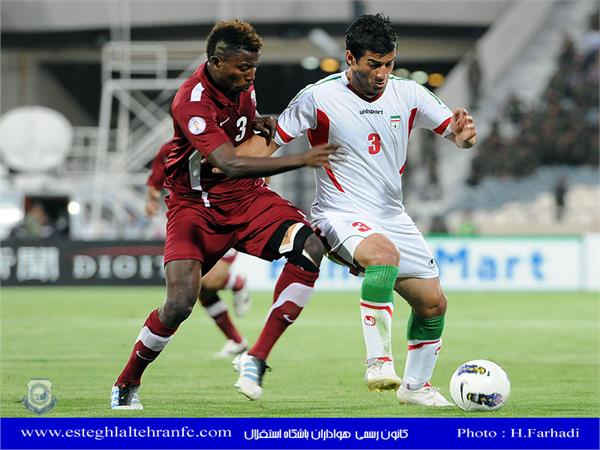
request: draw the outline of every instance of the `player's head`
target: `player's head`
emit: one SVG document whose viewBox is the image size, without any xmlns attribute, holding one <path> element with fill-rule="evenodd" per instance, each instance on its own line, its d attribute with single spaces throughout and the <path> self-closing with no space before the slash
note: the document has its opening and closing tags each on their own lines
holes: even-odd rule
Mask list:
<svg viewBox="0 0 600 450">
<path fill-rule="evenodd" d="M 390 72 L 392 71 L 396 54 L 397 36 L 389 18 L 380 13 L 375 15 L 362 15 L 346 30 L 346 60 L 352 72 L 352 77 L 355 81 L 358 88 L 365 94 L 369 96 L 378 95 L 385 90 Z"/>
<path fill-rule="evenodd" d="M 260 57 L 260 53 L 263 43 L 261 38 L 250 24 L 237 20 L 230 20 L 217 22 L 207 37 L 207 53 L 210 73 L 217 85 L 224 90 L 226 94 L 235 94 L 248 89 L 254 80 Z"/>
</svg>

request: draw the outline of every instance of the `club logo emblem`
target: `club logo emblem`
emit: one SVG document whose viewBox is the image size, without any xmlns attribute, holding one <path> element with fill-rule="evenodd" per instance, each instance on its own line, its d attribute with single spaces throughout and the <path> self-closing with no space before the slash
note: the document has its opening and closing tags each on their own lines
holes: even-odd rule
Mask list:
<svg viewBox="0 0 600 450">
<path fill-rule="evenodd" d="M 365 325 L 369 326 L 373 326 L 376 324 L 376 320 L 374 316 L 367 315 L 364 317 L 364 321 Z"/>
<path fill-rule="evenodd" d="M 57 402 L 56 397 L 53 397 L 51 390 L 52 384 L 50 380 L 46 379 L 31 379 L 28 383 L 28 395 L 21 400 L 25 407 L 37 414 L 40 415 L 54 408 Z"/>
<path fill-rule="evenodd" d="M 397 131 L 400 129 L 401 123 L 401 116 L 399 115 L 393 115 L 395 116 L 390 116 L 390 124 L 393 131 Z"/>
</svg>

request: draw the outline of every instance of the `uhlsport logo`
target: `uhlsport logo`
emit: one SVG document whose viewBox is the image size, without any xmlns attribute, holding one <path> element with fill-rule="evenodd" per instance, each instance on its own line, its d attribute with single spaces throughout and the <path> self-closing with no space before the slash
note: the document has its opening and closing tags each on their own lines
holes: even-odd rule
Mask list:
<svg viewBox="0 0 600 450">
<path fill-rule="evenodd" d="M 401 125 L 401 116 L 399 115 L 392 115 L 394 116 L 390 116 L 390 122 L 392 130 L 395 131 L 399 130 Z"/>
<path fill-rule="evenodd" d="M 52 384 L 49 379 L 31 379 L 28 383 L 28 395 L 22 399 L 22 402 L 26 408 L 40 415 L 54 408 L 57 402 L 56 397 L 53 397 L 51 390 Z"/>
<path fill-rule="evenodd" d="M 366 108 L 368 109 L 363 109 L 359 111 L 359 114 L 362 115 L 366 114 L 379 115 L 383 115 L 384 113 L 383 109 L 378 110 L 372 109 Z"/>
</svg>

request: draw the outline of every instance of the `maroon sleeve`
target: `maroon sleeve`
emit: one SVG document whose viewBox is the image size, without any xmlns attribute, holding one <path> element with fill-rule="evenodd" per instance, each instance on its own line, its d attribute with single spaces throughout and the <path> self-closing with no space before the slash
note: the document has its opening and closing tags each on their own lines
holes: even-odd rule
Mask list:
<svg viewBox="0 0 600 450">
<path fill-rule="evenodd" d="M 146 184 L 155 188 L 158 190 L 162 189 L 166 176 L 164 171 L 164 167 L 172 147 L 171 141 L 169 141 L 161 147 L 158 153 L 152 162 L 151 171 Z"/>
<path fill-rule="evenodd" d="M 181 129 L 192 146 L 201 152 L 204 157 L 208 157 L 210 153 L 223 144 L 230 141 L 230 139 L 217 122 L 217 113 L 210 103 L 204 102 L 189 102 L 183 103 L 174 108 L 172 112 L 174 118 Z"/>
</svg>

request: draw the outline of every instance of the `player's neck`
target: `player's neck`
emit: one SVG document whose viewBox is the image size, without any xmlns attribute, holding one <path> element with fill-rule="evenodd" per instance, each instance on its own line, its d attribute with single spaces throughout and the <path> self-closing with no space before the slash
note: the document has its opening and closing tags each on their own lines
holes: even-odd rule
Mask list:
<svg viewBox="0 0 600 450">
<path fill-rule="evenodd" d="M 351 68 L 346 71 L 346 78 L 348 79 L 348 83 L 347 87 L 358 96 L 365 101 L 369 103 L 373 102 L 383 95 L 383 91 L 378 94 L 374 94 L 365 90 L 358 81 L 358 77 L 353 76 Z"/>
<path fill-rule="evenodd" d="M 357 77 L 353 76 L 353 73 L 351 69 L 346 70 L 346 77 L 348 80 L 348 87 L 356 94 L 360 97 L 370 102 L 380 97 L 382 94 L 375 94 L 366 92 L 362 87 L 358 81 Z"/>
</svg>

